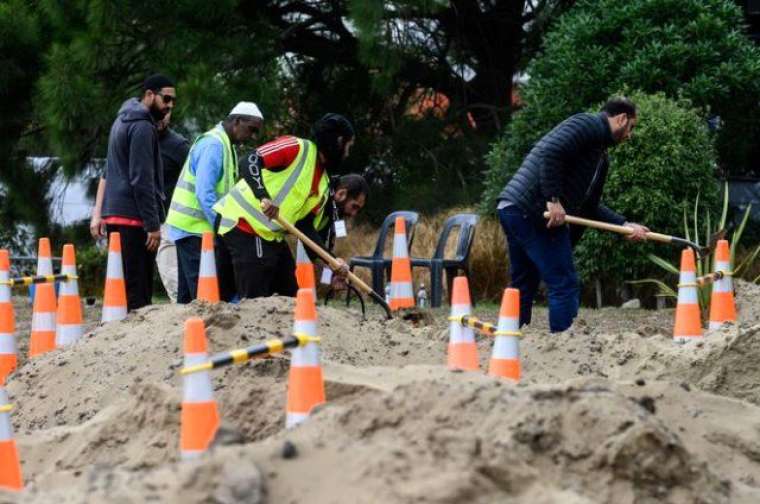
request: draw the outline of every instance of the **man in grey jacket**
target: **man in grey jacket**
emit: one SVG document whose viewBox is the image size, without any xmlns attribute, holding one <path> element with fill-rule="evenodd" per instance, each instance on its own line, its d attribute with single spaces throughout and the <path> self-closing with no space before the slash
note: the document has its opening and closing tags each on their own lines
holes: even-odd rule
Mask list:
<svg viewBox="0 0 760 504">
<path fill-rule="evenodd" d="M 176 95 L 174 84 L 166 76 L 154 75 L 144 80 L 141 98 L 128 99 L 122 106 L 112 126 L 109 137 L 106 172 L 106 182 L 102 214 L 108 233 L 120 232 L 127 294 L 128 311 L 151 304 L 155 254 L 160 241 L 160 225 L 165 217 L 164 189 L 162 163 L 159 150 L 157 124 L 174 106 Z"/>
<path fill-rule="evenodd" d="M 530 323 L 533 300 L 541 279 L 546 283 L 549 300 L 549 324 L 552 332 L 563 331 L 570 327 L 579 307 L 579 283 L 573 260 L 572 249 L 581 233 L 572 232 L 565 223 L 565 210 L 573 214 L 629 227 L 634 231 L 628 238 L 641 241 L 648 230 L 645 226 L 630 222 L 601 203 L 601 197 L 609 166 L 607 149 L 629 139 L 637 121 L 636 106 L 626 98 L 616 98 L 609 101 L 598 114 L 576 114 L 562 122 L 537 142 L 498 198 L 498 215 L 508 241 L 512 285 L 520 290 L 520 325 Z M 548 220 L 542 217 L 546 210 L 549 214 Z"/>
</svg>

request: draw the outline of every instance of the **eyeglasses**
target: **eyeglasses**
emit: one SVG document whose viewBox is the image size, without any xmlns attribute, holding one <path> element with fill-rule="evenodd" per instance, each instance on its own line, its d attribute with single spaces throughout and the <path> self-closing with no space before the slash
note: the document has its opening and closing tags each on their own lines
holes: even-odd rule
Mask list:
<svg viewBox="0 0 760 504">
<path fill-rule="evenodd" d="M 170 104 L 176 101 L 176 97 L 171 95 L 166 95 L 159 92 L 154 93 L 161 97 L 165 104 L 169 105 Z"/>
</svg>

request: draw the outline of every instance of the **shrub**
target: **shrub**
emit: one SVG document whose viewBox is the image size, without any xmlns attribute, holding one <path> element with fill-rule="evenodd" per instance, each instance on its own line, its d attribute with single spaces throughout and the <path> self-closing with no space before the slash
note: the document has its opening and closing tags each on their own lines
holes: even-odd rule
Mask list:
<svg viewBox="0 0 760 504">
<path fill-rule="evenodd" d="M 77 271 L 79 279 L 78 284 L 81 297 L 89 296 L 102 297 L 105 280 L 107 261 L 107 251 L 99 248 L 94 244 L 77 250 Z"/>
<path fill-rule="evenodd" d="M 760 51 L 742 33 L 743 14 L 734 1 L 724 0 L 583 0 L 561 18 L 545 39 L 543 54 L 532 61 L 527 70 L 530 80 L 522 91 L 526 107 L 515 116 L 504 137 L 495 143 L 487 160 L 489 166 L 482 210 L 492 211 L 496 196 L 536 140 L 567 116 L 585 110 L 621 89 L 636 89 L 651 93 L 662 92 L 671 98 L 686 97 L 706 115 L 719 114 L 724 124 L 717 139 L 721 163 L 738 172 L 747 164 L 750 146 L 758 144 L 760 125 L 756 120 L 760 104 L 757 99 L 760 82 Z"/>
</svg>

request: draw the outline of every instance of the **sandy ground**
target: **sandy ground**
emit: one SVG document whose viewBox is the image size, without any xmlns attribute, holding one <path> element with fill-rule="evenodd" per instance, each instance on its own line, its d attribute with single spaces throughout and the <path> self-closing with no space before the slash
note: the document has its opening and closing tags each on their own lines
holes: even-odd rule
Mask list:
<svg viewBox="0 0 760 504">
<path fill-rule="evenodd" d="M 49 503 L 143 502 L 294 503 L 418 502 L 441 503 L 760 503 L 760 287 L 739 284 L 740 325 L 710 332 L 703 342 L 675 345 L 671 338 L 673 311 L 584 310 L 572 330 L 554 336 L 546 331 L 546 311 L 538 308 L 521 344 L 524 379 L 518 386 L 476 373 L 451 373 L 443 366 L 448 335 L 445 312 L 435 312 L 429 325 L 373 317 L 365 323 L 356 311 L 320 306 L 320 331 L 328 402 L 299 428 L 284 430 L 288 354 L 215 371 L 212 379 L 224 424 L 213 451 L 198 460 L 182 463 L 178 458 L 182 324 L 190 315 L 204 318 L 212 350 L 222 351 L 290 333 L 293 301 L 286 298 L 250 300 L 238 305 L 159 305 L 143 309 L 121 322 L 98 325 L 98 307 L 86 307 L 89 333 L 75 345 L 28 362 L 22 355 L 19 370 L 9 379 L 8 392 L 15 406 L 12 416 L 27 489 L 22 495 L 0 493 L 0 502 Z M 19 346 L 24 355 L 28 344 L 30 309 L 20 298 L 17 304 Z M 485 370 L 492 342 L 484 338 L 479 343 L 481 361 Z M 495 321 L 497 309 L 477 308 L 478 316 Z M 295 447 L 295 457 L 284 457 L 286 443 Z"/>
</svg>

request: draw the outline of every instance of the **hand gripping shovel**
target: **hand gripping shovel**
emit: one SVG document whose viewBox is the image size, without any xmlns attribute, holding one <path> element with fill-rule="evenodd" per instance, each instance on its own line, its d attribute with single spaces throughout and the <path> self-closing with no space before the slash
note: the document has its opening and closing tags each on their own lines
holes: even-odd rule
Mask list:
<svg viewBox="0 0 760 504">
<path fill-rule="evenodd" d="M 707 246 L 701 246 L 694 242 L 682 238 L 654 232 L 646 232 L 646 239 L 681 246 L 687 246 L 693 249 L 699 258 L 709 255 L 715 247 L 718 240 L 722 238 L 724 232 L 720 231 L 714 234 L 711 238 Z M 567 215 L 565 215 L 565 222 L 576 225 L 580 225 L 597 229 L 609 231 L 625 235 L 629 235 L 633 233 L 632 229 L 625 226 L 618 225 Z M 549 218 L 549 212 L 544 212 L 544 217 Z"/>
<path fill-rule="evenodd" d="M 335 258 L 294 226 L 277 215 L 273 220 L 283 227 L 286 231 L 295 236 L 314 252 L 334 270 L 339 268 L 339 264 Z M 387 314 L 388 319 L 392 319 L 392 313 L 384 298 L 377 293 L 369 286 L 359 278 L 353 272 L 348 272 L 347 276 L 351 283 L 356 286 L 360 290 L 371 297 L 376 303 L 380 304 Z"/>
</svg>

